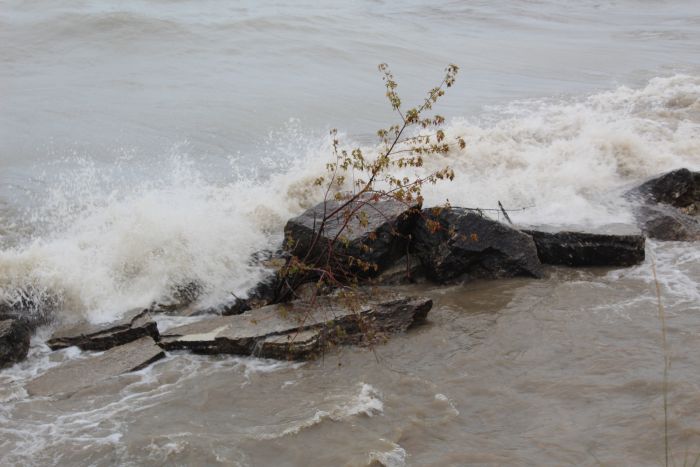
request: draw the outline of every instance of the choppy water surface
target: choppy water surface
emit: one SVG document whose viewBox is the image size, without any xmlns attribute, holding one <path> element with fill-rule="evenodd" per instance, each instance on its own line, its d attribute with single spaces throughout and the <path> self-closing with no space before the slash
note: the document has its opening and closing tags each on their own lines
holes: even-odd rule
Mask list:
<svg viewBox="0 0 700 467">
<path fill-rule="evenodd" d="M 427 169 L 449 163 L 458 174 L 454 182 L 427 193 L 429 202 L 449 200 L 453 205 L 529 207 L 513 216 L 522 224 L 598 225 L 632 220 L 620 193 L 646 177 L 678 167 L 700 168 L 700 6 L 695 2 L 407 2 L 247 3 L 138 1 L 90 3 L 1 0 L 0 15 L 0 296 L 12 299 L 21 290 L 56 301 L 58 319 L 108 321 L 132 307 L 167 298 L 175 285 L 194 279 L 205 285 L 205 302 L 214 303 L 253 284 L 259 272 L 246 262 L 252 252 L 277 245 L 284 221 L 320 198 L 308 183 L 321 173 L 329 153 L 327 129 L 338 126 L 347 145 L 361 144 L 371 154 L 375 129 L 393 123 L 375 66 L 384 60 L 393 66 L 406 102 L 418 98 L 438 81 L 447 62 L 459 63 L 463 71 L 438 110 L 449 117 L 447 134 L 464 136 L 468 148 L 429 162 Z M 696 416 L 700 378 L 693 358 L 700 348 L 700 255 L 696 244 L 648 243 L 646 264 L 624 270 L 551 270 L 549 279 L 507 281 L 407 290 L 435 298 L 429 323 L 370 352 L 351 348 L 317 362 L 298 365 L 257 360 L 175 354 L 145 370 L 62 399 L 27 398 L 22 386 L 27 380 L 63 359 L 84 357 L 74 349 L 51 354 L 42 343 L 50 329 L 35 337 L 29 360 L 0 374 L 0 458 L 3 464 L 118 464 L 361 465 L 568 464 L 657 465 L 663 463 L 662 351 L 651 263 L 656 261 L 668 322 L 672 364 L 670 380 L 670 443 L 679 464 L 700 454 L 700 425 Z"/>
</svg>

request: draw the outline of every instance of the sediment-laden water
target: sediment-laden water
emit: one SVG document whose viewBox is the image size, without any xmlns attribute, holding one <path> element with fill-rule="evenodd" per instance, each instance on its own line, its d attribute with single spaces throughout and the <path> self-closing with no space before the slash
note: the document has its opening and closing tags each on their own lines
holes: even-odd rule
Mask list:
<svg viewBox="0 0 700 467">
<path fill-rule="evenodd" d="M 100 4 L 2 1 L 0 14 L 0 298 L 12 300 L 26 293 L 36 302 L 53 304 L 57 321 L 110 321 L 131 308 L 168 298 L 176 285 L 195 280 L 204 285 L 203 306 L 244 292 L 261 274 L 247 259 L 257 250 L 277 247 L 284 221 L 320 199 L 310 182 L 322 172 L 330 152 L 327 130 L 339 127 L 344 144 L 374 151 L 374 131 L 394 122 L 375 66 L 382 61 L 392 65 L 405 101 L 417 100 L 438 81 L 447 62 L 462 66 L 458 80 L 437 110 L 448 117 L 447 136 L 463 136 L 468 147 L 429 161 L 426 170 L 448 164 L 456 171 L 456 181 L 429 189 L 426 202 L 481 207 L 527 208 L 511 215 L 517 223 L 586 226 L 633 221 L 622 193 L 647 177 L 679 167 L 700 168 L 700 6 L 695 2 L 458 2 L 250 3 L 132 1 Z M 435 299 L 427 324 L 370 351 L 348 348 L 312 363 L 292 364 L 255 359 L 174 354 L 144 370 L 111 380 L 67 398 L 32 398 L 22 389 L 27 380 L 62 361 L 88 355 L 72 349 L 51 353 L 44 343 L 52 328 L 41 329 L 26 361 L 0 373 L 0 457 L 2 465 L 219 465 L 366 465 L 374 460 L 390 465 L 658 465 L 664 463 L 663 356 L 652 263 L 656 264 L 667 321 L 671 360 L 669 384 L 669 442 L 677 464 L 700 455 L 700 424 L 696 416 L 700 378 L 695 357 L 700 349 L 700 252 L 697 243 L 649 242 L 645 264 L 617 270 L 551 268 L 545 280 L 522 279 L 444 287 L 418 286 L 401 290 Z"/>
</svg>

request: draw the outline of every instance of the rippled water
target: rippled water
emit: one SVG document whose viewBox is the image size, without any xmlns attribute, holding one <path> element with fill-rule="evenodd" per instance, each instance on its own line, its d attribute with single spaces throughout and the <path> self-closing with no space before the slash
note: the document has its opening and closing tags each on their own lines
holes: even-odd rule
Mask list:
<svg viewBox="0 0 700 467">
<path fill-rule="evenodd" d="M 109 321 L 130 308 L 168 297 L 175 285 L 194 279 L 205 285 L 204 302 L 215 303 L 252 285 L 259 273 L 246 262 L 252 252 L 277 245 L 284 221 L 320 198 L 308 183 L 322 171 L 329 153 L 327 129 L 338 126 L 347 145 L 361 144 L 372 154 L 375 129 L 394 122 L 375 65 L 391 63 L 405 101 L 417 100 L 440 79 L 445 64 L 455 62 L 463 69 L 438 110 L 449 118 L 447 134 L 466 138 L 467 148 L 429 162 L 427 169 L 448 163 L 456 169 L 456 181 L 426 193 L 430 203 L 449 199 L 454 205 L 528 207 L 513 216 L 521 224 L 598 225 L 632 220 L 620 193 L 647 177 L 677 167 L 700 168 L 700 6 L 697 2 L 589 1 L 407 2 L 250 3 L 133 1 L 92 3 L 0 0 L 0 297 L 13 299 L 19 289 L 58 301 L 58 320 Z M 74 349 L 51 354 L 43 343 L 50 328 L 35 336 L 29 360 L 0 374 L 0 464 L 113 464 L 366 465 L 374 460 L 389 465 L 518 465 L 569 464 L 658 465 L 663 463 L 662 351 L 650 261 L 656 261 L 668 320 L 672 365 L 670 376 L 670 443 L 678 464 L 700 454 L 700 427 L 695 416 L 700 378 L 695 363 L 700 315 L 700 257 L 697 244 L 649 243 L 646 264 L 622 270 L 552 270 L 545 281 L 518 280 L 408 289 L 436 300 L 427 324 L 374 350 L 346 349 L 319 362 L 298 365 L 251 359 L 201 357 L 177 353 L 143 371 L 111 380 L 66 399 L 27 398 L 23 383 L 61 360 L 86 356 Z"/>
</svg>

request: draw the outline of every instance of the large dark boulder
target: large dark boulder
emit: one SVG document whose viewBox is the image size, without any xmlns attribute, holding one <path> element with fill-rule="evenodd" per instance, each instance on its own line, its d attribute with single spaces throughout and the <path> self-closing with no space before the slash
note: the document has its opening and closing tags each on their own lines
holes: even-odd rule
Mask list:
<svg viewBox="0 0 700 467">
<path fill-rule="evenodd" d="M 217 317 L 170 329 L 161 338 L 160 345 L 167 350 L 187 349 L 198 353 L 252 355 L 268 358 L 289 359 L 309 359 L 318 355 L 329 345 L 356 344 L 366 342 L 376 342 L 388 334 L 402 332 L 411 326 L 424 320 L 432 305 L 431 299 L 398 297 L 364 300 L 361 304 L 349 299 L 327 296 L 320 297 L 312 303 L 300 301 L 268 306 L 239 315 Z"/>
<path fill-rule="evenodd" d="M 538 230 L 524 230 L 524 232 L 532 236 L 536 245 L 539 258 L 542 263 L 555 265 L 578 266 L 630 266 L 643 262 L 645 257 L 645 238 L 638 229 L 624 228 L 625 233 L 606 233 L 566 231 L 554 232 Z"/>
<path fill-rule="evenodd" d="M 136 309 L 126 313 L 122 319 L 111 323 L 96 325 L 86 322 L 64 326 L 56 330 L 46 344 L 52 349 L 56 350 L 72 346 L 76 346 L 84 350 L 105 350 L 134 341 L 143 337 L 149 336 L 157 340 L 159 336 L 157 325 L 151 318 L 148 310 Z"/>
<path fill-rule="evenodd" d="M 346 201 L 330 200 L 306 211 L 299 216 L 289 220 L 285 227 L 285 245 L 291 253 L 302 259 L 308 257 L 307 262 L 316 263 L 326 261 L 331 243 L 333 256 L 342 262 L 347 258 L 351 257 L 376 266 L 369 269 L 359 266 L 352 269 L 353 273 L 361 275 L 375 275 L 406 253 L 408 245 L 408 237 L 417 216 L 419 205 L 409 206 L 404 203 L 391 199 L 374 200 L 369 198 L 363 198 L 344 207 Z M 322 219 L 336 211 L 328 220 L 322 228 Z M 357 209 L 348 219 L 349 211 Z"/>
<path fill-rule="evenodd" d="M 30 342 L 31 333 L 29 328 L 23 322 L 13 319 L 5 319 L 0 321 L 0 368 L 6 367 L 25 359 L 28 353 Z"/>
<path fill-rule="evenodd" d="M 424 209 L 413 233 L 413 247 L 422 264 L 429 279 L 441 283 L 457 280 L 485 278 L 498 278 L 520 276 L 542 277 L 543 272 L 535 244 L 532 237 L 509 226 L 481 215 L 469 209 L 451 207 Z"/>
</svg>

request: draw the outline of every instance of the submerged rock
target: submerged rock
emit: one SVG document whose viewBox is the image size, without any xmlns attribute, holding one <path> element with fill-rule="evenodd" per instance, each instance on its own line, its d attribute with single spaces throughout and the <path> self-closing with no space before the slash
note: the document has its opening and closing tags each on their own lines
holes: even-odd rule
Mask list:
<svg viewBox="0 0 700 467">
<path fill-rule="evenodd" d="M 342 209 L 328 220 L 318 241 L 315 238 L 320 229 L 324 214 L 328 215 L 342 207 L 345 201 L 331 200 L 311 208 L 299 216 L 288 221 L 284 229 L 285 233 L 286 245 L 291 253 L 303 259 L 309 253 L 315 258 L 323 257 L 328 251 L 329 245 L 343 229 L 340 240 L 334 244 L 333 252 L 340 257 L 351 256 L 360 260 L 377 266 L 377 270 L 363 270 L 357 267 L 357 272 L 367 275 L 374 275 L 406 253 L 408 245 L 408 237 L 418 212 L 419 206 L 410 206 L 398 201 L 390 199 L 376 201 L 370 200 L 355 202 L 358 210 L 347 222 L 347 227 L 343 230 L 346 220 L 346 209 Z"/>
<path fill-rule="evenodd" d="M 155 313 L 162 313 L 183 316 L 190 316 L 197 313 L 198 309 L 193 306 L 201 295 L 204 288 L 202 284 L 198 281 L 187 281 L 172 287 L 169 295 L 155 302 L 151 305 L 150 310 Z"/>
<path fill-rule="evenodd" d="M 246 292 L 244 297 L 235 297 L 229 303 L 223 304 L 215 309 L 217 314 L 228 315 L 240 314 L 246 311 L 277 303 L 288 301 L 295 298 L 295 289 L 304 282 L 304 277 L 292 274 L 285 270 L 291 257 L 287 251 L 278 250 L 273 252 L 269 251 L 261 251 L 252 255 L 250 265 L 263 267 L 265 271 L 264 277 L 253 287 Z"/>
<path fill-rule="evenodd" d="M 612 233 L 580 232 L 567 231 L 555 232 L 536 230 L 523 230 L 534 239 L 540 261 L 545 264 L 575 266 L 630 266 L 643 262 L 645 257 L 645 238 L 638 229 L 634 228 L 615 226 L 612 230 L 618 230 L 618 234 Z"/>
<path fill-rule="evenodd" d="M 628 198 L 635 198 L 642 201 L 642 205 L 636 208 L 635 215 L 639 226 L 648 237 L 660 240 L 675 241 L 695 241 L 700 240 L 700 183 L 700 172 L 693 172 L 684 168 L 673 171 L 652 179 L 635 188 L 627 193 Z"/>
<path fill-rule="evenodd" d="M 19 362 L 25 359 L 28 353 L 31 335 L 30 330 L 22 321 L 14 319 L 5 319 L 0 321 L 0 369 Z"/>
<path fill-rule="evenodd" d="M 292 295 L 292 290 L 286 284 L 283 276 L 280 271 L 281 265 L 280 268 L 270 271 L 266 275 L 259 283 L 251 289 L 247 291 L 245 298 L 236 297 L 234 301 L 221 307 L 220 312 L 224 315 L 233 315 L 242 313 L 246 311 L 287 300 Z"/>
<path fill-rule="evenodd" d="M 500 222 L 487 218 L 471 210 L 452 207 L 424 209 L 413 233 L 413 248 L 425 269 L 428 278 L 439 283 L 443 283 L 458 279 L 497 278 L 520 276 L 542 277 L 543 271 L 533 239 L 528 235 Z"/>
<path fill-rule="evenodd" d="M 696 203 L 700 203 L 700 172 L 692 172 L 686 168 L 681 168 L 651 179 L 629 192 L 631 196 L 641 196 L 646 203 L 660 203 L 683 209 L 692 209 Z"/>
<path fill-rule="evenodd" d="M 165 353 L 150 336 L 141 338 L 124 345 L 114 347 L 101 354 L 82 359 L 72 360 L 50 369 L 46 372 L 28 383 L 25 388 L 30 395 L 37 396 L 50 396 L 62 393 L 72 393 L 84 388 L 91 386 L 108 378 L 129 372 L 139 370 L 164 357 Z"/>
<path fill-rule="evenodd" d="M 656 205 L 640 206 L 635 213 L 640 227 L 649 238 L 668 241 L 696 241 L 700 240 L 700 219 L 686 214 L 675 208 L 667 205 L 660 204 Z"/>
<path fill-rule="evenodd" d="M 12 302 L 0 301 L 0 320 L 9 319 L 14 319 L 19 321 L 28 328 L 30 332 L 33 332 L 39 327 L 50 323 L 58 303 L 58 299 L 50 294 L 37 292 L 31 289 L 16 290 L 17 299 Z"/>
<path fill-rule="evenodd" d="M 56 350 L 72 346 L 77 346 L 84 350 L 106 350 L 116 346 L 122 345 L 145 336 L 150 336 L 157 340 L 159 336 L 156 322 L 152 320 L 148 310 L 136 309 L 126 313 L 121 320 L 111 323 L 96 325 L 85 323 L 65 326 L 58 329 L 46 343 L 51 349 Z"/>
<path fill-rule="evenodd" d="M 423 320 L 432 306 L 432 300 L 423 298 L 395 298 L 387 300 L 370 302 L 354 306 L 337 297 L 318 297 L 314 305 L 300 301 L 268 306 L 239 315 L 218 317 L 171 329 L 161 337 L 160 345 L 167 350 L 187 349 L 198 353 L 215 354 L 219 353 L 257 356 L 267 358 L 290 359 L 306 359 L 314 357 L 330 344 L 348 344 L 359 343 L 366 339 L 372 340 L 390 333 L 403 332 L 413 324 Z"/>
</svg>

